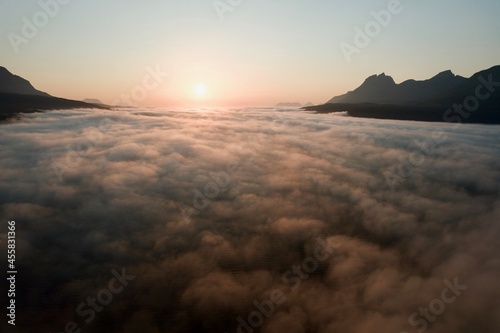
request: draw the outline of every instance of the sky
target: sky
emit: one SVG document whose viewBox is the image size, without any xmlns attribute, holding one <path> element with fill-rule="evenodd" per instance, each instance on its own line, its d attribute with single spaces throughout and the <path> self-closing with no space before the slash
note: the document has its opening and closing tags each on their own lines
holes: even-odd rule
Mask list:
<svg viewBox="0 0 500 333">
<path fill-rule="evenodd" d="M 450 68 L 455 74 L 467 76 L 499 64 L 500 2 L 495 0 L 441 0 L 401 0 L 398 7 L 390 0 L 355 1 L 257 0 L 230 1 L 226 0 L 141 1 L 123 0 L 40 0 L 1 0 L 0 5 L 0 65 L 29 80 L 35 87 L 52 95 L 75 99 L 97 98 L 106 103 L 124 103 L 128 99 L 141 106 L 186 105 L 234 106 L 247 105 L 272 105 L 283 101 L 320 104 L 360 85 L 366 77 L 384 72 L 400 82 L 410 78 L 425 79 Z M 356 33 L 368 27 L 372 29 L 369 43 L 355 44 Z M 383 24 L 376 23 L 373 13 L 387 12 L 393 11 Z M 357 47 L 356 52 L 347 57 L 341 46 Z M 32 23 L 37 31 L 29 28 Z"/>
</svg>

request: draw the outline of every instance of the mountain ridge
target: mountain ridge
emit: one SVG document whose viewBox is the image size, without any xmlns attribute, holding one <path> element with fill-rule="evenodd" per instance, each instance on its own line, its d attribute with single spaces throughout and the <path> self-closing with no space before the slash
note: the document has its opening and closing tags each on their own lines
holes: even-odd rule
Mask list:
<svg viewBox="0 0 500 333">
<path fill-rule="evenodd" d="M 342 95 L 334 97 L 326 103 L 372 103 L 393 104 L 397 105 L 432 99 L 437 96 L 464 84 L 467 79 L 457 75 L 453 74 L 451 70 L 446 70 L 426 80 L 419 80 L 409 79 L 399 84 L 395 83 L 394 79 L 384 73 L 368 77 L 363 84 L 354 90 Z"/>
<path fill-rule="evenodd" d="M 27 113 L 40 112 L 43 110 L 66 109 L 77 109 L 75 108 L 88 109 L 94 108 L 99 109 L 111 109 L 108 106 L 101 104 L 86 103 L 82 101 L 78 101 L 55 97 L 38 90 L 27 80 L 19 76 L 13 74 L 4 67 L 0 66 L 0 122 L 11 118 L 15 118 L 19 113 Z"/>
<path fill-rule="evenodd" d="M 302 108 L 307 111 L 315 111 L 319 113 L 346 112 L 351 116 L 356 117 L 403 120 L 500 124 L 500 64 L 485 70 L 480 71 L 467 78 L 456 75 L 449 70 L 443 71 L 431 78 L 423 81 L 409 80 L 396 84 L 392 78 L 383 73 L 379 75 L 373 75 L 367 78 L 360 87 L 343 95 L 337 96 L 332 99 L 326 104 Z"/>
<path fill-rule="evenodd" d="M 52 96 L 36 89 L 34 87 L 29 81 L 21 77 L 10 72 L 7 68 L 0 66 L 0 93 L 9 93 L 25 95 L 30 95 L 50 97 Z"/>
</svg>

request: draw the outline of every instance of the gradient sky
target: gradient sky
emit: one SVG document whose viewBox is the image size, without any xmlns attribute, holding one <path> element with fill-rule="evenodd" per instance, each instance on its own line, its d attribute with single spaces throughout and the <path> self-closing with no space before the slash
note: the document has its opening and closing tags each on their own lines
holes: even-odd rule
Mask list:
<svg viewBox="0 0 500 333">
<path fill-rule="evenodd" d="M 211 0 L 153 0 L 143 1 L 121 0 L 69 0 L 28 43 L 20 45 L 18 54 L 12 47 L 7 34 L 12 32 L 22 36 L 23 16 L 30 20 L 41 8 L 36 0 L 1 0 L 0 5 L 0 63 L 12 72 L 28 79 L 39 89 L 54 95 L 75 99 L 98 98 L 107 103 L 112 103 L 141 83 L 148 73 L 146 68 L 161 66 L 169 75 L 158 88 L 148 92 L 144 105 L 273 105 L 281 101 L 322 103 L 334 96 L 355 88 L 369 75 L 385 72 L 399 82 L 409 78 L 426 79 L 448 68 L 460 75 L 469 76 L 478 71 L 499 64 L 500 0 L 400 0 L 404 10 L 393 17 L 391 23 L 348 63 L 339 47 L 342 42 L 353 44 L 355 26 L 362 28 L 373 19 L 370 12 L 386 9 L 390 0 L 315 0 L 244 0 L 221 20 Z M 204 97 L 196 96 L 194 87 L 203 83 L 207 89 Z"/>
</svg>

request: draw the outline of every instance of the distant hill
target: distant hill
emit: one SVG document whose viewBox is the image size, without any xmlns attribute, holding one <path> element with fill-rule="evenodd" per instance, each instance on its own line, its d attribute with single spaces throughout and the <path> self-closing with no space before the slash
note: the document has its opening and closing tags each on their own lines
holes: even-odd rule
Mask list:
<svg viewBox="0 0 500 333">
<path fill-rule="evenodd" d="M 18 76 L 13 74 L 4 67 L 0 67 L 0 93 L 10 93 L 26 95 L 30 95 L 43 96 L 50 97 L 50 95 L 44 92 L 38 90 L 34 88 L 30 82 Z"/>
<path fill-rule="evenodd" d="M 54 97 L 36 89 L 26 80 L 9 72 L 6 68 L 0 66 L 0 121 L 11 118 L 20 113 L 27 113 L 38 112 L 43 110 L 66 109 L 74 109 L 78 108 L 85 109 L 95 108 L 102 109 L 111 109 L 101 103 L 96 104 L 77 101 Z"/>
<path fill-rule="evenodd" d="M 455 75 L 450 71 L 444 71 L 430 79 L 422 81 L 409 80 L 397 85 L 392 78 L 384 74 L 371 76 L 358 88 L 343 95 L 334 97 L 324 105 L 304 107 L 305 110 L 323 113 L 347 111 L 350 116 L 389 119 L 429 121 L 457 121 L 475 123 L 500 123 L 500 66 L 495 66 L 489 69 L 479 72 L 468 78 Z M 478 90 L 482 95 L 478 97 Z"/>
<path fill-rule="evenodd" d="M 99 99 L 92 99 L 86 98 L 88 99 L 84 99 L 83 102 L 91 104 L 104 105 L 106 104 L 102 103 Z"/>
<path fill-rule="evenodd" d="M 276 107 L 294 108 L 299 108 L 303 106 L 301 103 L 295 102 L 281 102 L 276 105 Z"/>
</svg>

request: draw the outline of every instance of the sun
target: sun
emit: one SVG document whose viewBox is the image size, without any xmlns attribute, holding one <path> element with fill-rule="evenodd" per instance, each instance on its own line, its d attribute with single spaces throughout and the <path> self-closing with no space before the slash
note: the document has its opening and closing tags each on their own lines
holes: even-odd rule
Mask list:
<svg viewBox="0 0 500 333">
<path fill-rule="evenodd" d="M 201 83 L 197 83 L 194 88 L 194 92 L 196 96 L 196 97 L 201 98 L 205 96 L 206 92 L 206 88 L 205 84 Z"/>
</svg>

